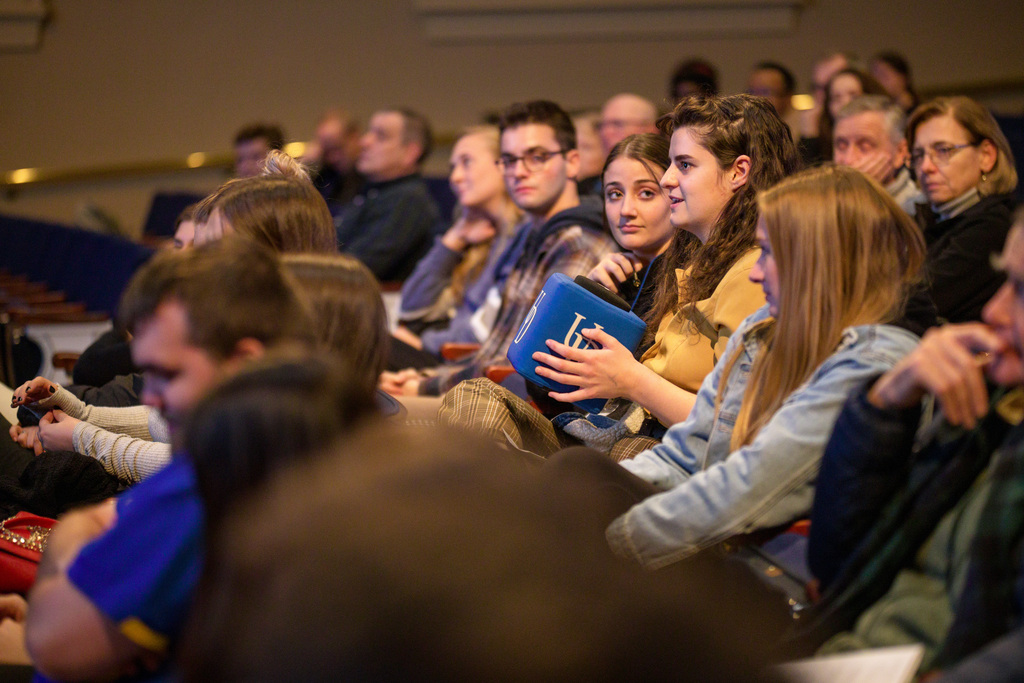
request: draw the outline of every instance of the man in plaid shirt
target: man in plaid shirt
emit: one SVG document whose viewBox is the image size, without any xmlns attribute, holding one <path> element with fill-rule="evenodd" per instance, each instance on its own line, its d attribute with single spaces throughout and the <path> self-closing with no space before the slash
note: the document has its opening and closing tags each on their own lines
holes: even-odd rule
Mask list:
<svg viewBox="0 0 1024 683">
<path fill-rule="evenodd" d="M 501 299 L 494 324 L 480 348 L 468 361 L 435 369 L 425 376 L 411 370 L 382 374 L 381 385 L 388 392 L 397 395 L 440 395 L 462 380 L 482 376 L 489 365 L 507 364 L 506 353 L 517 330 L 549 276 L 555 273 L 563 273 L 571 277 L 589 272 L 605 254 L 618 249 L 610 234 L 604 229 L 601 202 L 595 198 L 580 199 L 576 184 L 580 163 L 574 127 L 568 115 L 554 102 L 539 100 L 511 105 L 503 114 L 499 123 L 501 135 L 501 154 L 498 163 L 503 173 L 509 194 L 526 215 L 499 261 L 497 272 L 500 279 L 488 299 Z"/>
</svg>

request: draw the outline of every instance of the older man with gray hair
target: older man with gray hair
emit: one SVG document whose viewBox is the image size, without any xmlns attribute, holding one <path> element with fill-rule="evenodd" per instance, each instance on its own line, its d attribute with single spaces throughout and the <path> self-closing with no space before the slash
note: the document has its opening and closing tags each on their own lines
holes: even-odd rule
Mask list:
<svg viewBox="0 0 1024 683">
<path fill-rule="evenodd" d="M 907 119 L 902 109 L 887 96 L 869 95 L 856 98 L 837 113 L 833 137 L 834 161 L 838 164 L 852 167 L 879 181 L 902 208 L 911 216 L 916 212 L 915 204 L 925 203 L 925 199 L 915 182 L 907 165 L 909 156 L 905 133 Z"/>
</svg>

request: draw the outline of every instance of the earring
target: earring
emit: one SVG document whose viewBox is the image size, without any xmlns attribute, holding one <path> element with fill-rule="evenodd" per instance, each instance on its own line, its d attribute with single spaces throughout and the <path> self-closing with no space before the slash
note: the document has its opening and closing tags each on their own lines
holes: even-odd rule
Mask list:
<svg viewBox="0 0 1024 683">
<path fill-rule="evenodd" d="M 981 175 L 981 181 L 982 183 L 987 182 L 987 174 L 984 172 L 982 172 Z"/>
</svg>

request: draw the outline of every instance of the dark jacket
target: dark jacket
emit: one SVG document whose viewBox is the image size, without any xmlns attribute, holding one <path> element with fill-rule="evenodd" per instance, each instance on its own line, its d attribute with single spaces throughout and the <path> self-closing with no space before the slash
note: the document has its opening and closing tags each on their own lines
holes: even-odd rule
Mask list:
<svg viewBox="0 0 1024 683">
<path fill-rule="evenodd" d="M 925 272 L 932 299 L 940 317 L 950 322 L 963 322 L 980 320 L 983 307 L 1005 281 L 1005 275 L 993 269 L 990 260 L 992 254 L 1001 252 L 1011 224 L 1014 201 L 1011 195 L 993 195 L 982 199 L 961 214 L 947 220 L 935 222 L 935 217 L 927 208 L 917 216 L 923 226 L 927 247 Z"/>
<path fill-rule="evenodd" d="M 439 218 L 438 210 L 422 178 L 417 173 L 381 183 L 368 183 L 336 221 L 339 249 L 359 259 L 383 282 L 404 280 L 430 247 Z"/>
<path fill-rule="evenodd" d="M 885 410 L 874 407 L 866 398 L 870 382 L 849 398 L 840 415 L 823 457 L 812 512 L 808 556 L 809 567 L 822 584 L 822 599 L 803 614 L 794 631 L 799 652 L 814 648 L 833 634 L 851 627 L 859 615 L 886 594 L 899 572 L 910 564 L 946 514 L 953 510 L 1000 449 L 1015 452 L 1021 437 L 1021 427 L 1013 431 L 998 409 L 991 409 L 976 428 L 969 430 L 951 426 L 940 417 L 919 431 L 920 409 Z M 991 404 L 997 405 L 1003 393 L 995 390 Z"/>
</svg>

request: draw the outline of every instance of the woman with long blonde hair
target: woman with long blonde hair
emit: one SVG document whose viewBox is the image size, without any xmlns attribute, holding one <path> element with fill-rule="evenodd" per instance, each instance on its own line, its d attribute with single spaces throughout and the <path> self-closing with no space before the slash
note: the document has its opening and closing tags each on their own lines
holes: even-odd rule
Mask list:
<svg viewBox="0 0 1024 683">
<path fill-rule="evenodd" d="M 901 318 L 909 288 L 915 283 L 925 254 L 921 232 L 877 183 L 853 169 L 830 166 L 798 173 L 759 195 L 758 241 L 762 252 L 749 278 L 763 287 L 768 304 L 746 319 L 731 338 L 724 356 L 703 384 L 688 419 L 670 428 L 661 444 L 621 464 L 650 487 L 649 494 L 611 524 L 606 537 L 617 552 L 653 567 L 666 565 L 733 536 L 782 526 L 809 514 L 820 458 L 833 424 L 848 394 L 868 379 L 889 369 L 917 344 L 917 336 L 891 323 Z"/>
<path fill-rule="evenodd" d="M 493 126 L 475 126 L 465 130 L 456 141 L 451 153 L 449 183 L 459 202 L 459 207 L 452 225 L 421 260 L 403 285 L 401 295 L 401 325 L 394 332 L 396 342 L 388 364 L 391 369 L 433 367 L 441 361 L 441 347 L 449 342 L 478 343 L 488 334 L 496 309 L 488 316 L 476 312 L 486 304 L 489 290 L 496 284 L 503 282 L 508 273 L 498 271 L 499 259 L 523 215 L 507 192 L 503 175 L 497 165 L 500 148 L 498 129 Z"/>
</svg>

